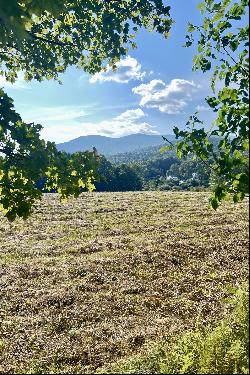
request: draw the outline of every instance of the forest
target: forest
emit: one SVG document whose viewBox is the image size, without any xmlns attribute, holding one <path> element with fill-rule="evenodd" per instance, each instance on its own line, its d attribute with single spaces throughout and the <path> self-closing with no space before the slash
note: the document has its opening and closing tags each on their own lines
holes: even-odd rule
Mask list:
<svg viewBox="0 0 250 375">
<path fill-rule="evenodd" d="M 194 190 L 199 191 L 208 189 L 213 183 L 211 174 L 211 170 L 200 161 L 195 161 L 190 158 L 186 160 L 180 160 L 176 157 L 157 157 L 141 162 L 137 162 L 123 163 L 119 165 L 113 164 L 104 157 L 101 158 L 99 169 L 100 182 L 95 183 L 96 191 L 133 191 L 150 190 L 171 191 Z M 119 156 L 114 156 L 115 160 L 119 159 Z"/>
<path fill-rule="evenodd" d="M 109 157 L 99 156 L 97 172 L 97 178 L 94 191 L 99 192 L 115 192 L 138 191 L 148 190 L 173 191 L 180 191 L 184 190 L 197 191 L 212 190 L 213 182 L 213 175 L 208 165 L 204 165 L 200 160 L 194 160 L 190 157 L 185 160 L 179 159 L 175 156 L 161 155 L 159 148 L 155 147 L 144 150 L 137 151 L 129 153 L 113 155 Z M 48 193 L 52 191 L 46 189 L 46 177 L 42 177 L 36 184 L 40 191 Z M 87 191 L 85 187 L 81 191 Z M 55 188 L 52 192 L 58 192 Z"/>
</svg>

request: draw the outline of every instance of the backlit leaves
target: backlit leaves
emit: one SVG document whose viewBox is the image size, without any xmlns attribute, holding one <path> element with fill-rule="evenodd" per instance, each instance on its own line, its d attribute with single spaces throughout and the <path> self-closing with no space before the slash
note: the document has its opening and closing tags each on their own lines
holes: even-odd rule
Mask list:
<svg viewBox="0 0 250 375">
<path fill-rule="evenodd" d="M 175 127 L 176 138 L 182 138 L 175 146 L 177 155 L 182 157 L 193 153 L 205 163 L 208 158 L 213 161 L 212 169 L 214 193 L 210 200 L 212 207 L 217 209 L 221 201 L 232 196 L 234 203 L 242 200 L 249 191 L 249 163 L 248 159 L 249 147 L 248 133 L 249 129 L 249 80 L 248 69 L 249 65 L 248 50 L 248 25 L 246 19 L 248 0 L 238 0 L 233 3 L 229 0 L 225 0 L 218 3 L 213 0 L 204 0 L 198 6 L 205 19 L 202 26 L 196 26 L 189 24 L 186 46 L 188 47 L 196 43 L 198 51 L 193 60 L 193 70 L 212 71 L 211 86 L 214 95 L 206 98 L 206 102 L 217 117 L 213 128 L 208 132 L 200 128 L 201 123 L 197 116 L 192 116 L 187 125 L 187 131 L 182 131 Z M 215 150 L 211 137 L 215 137 L 220 140 Z"/>
<path fill-rule="evenodd" d="M 17 72 L 21 70 L 26 73 L 25 77 L 28 81 L 33 78 L 38 80 L 47 79 L 57 79 L 59 73 L 64 72 L 68 65 L 75 65 L 93 74 L 99 71 L 108 64 L 112 66 L 126 54 L 129 46 L 136 47 L 134 36 L 140 27 L 144 27 L 150 30 L 155 31 L 167 37 L 172 24 L 170 16 L 170 7 L 164 5 L 162 0 L 131 0 L 109 1 L 100 0 L 92 1 L 85 1 L 73 0 L 67 1 L 57 0 L 53 1 L 45 0 L 25 0 L 21 1 L 13 0 L 0 0 L 0 74 L 4 74 L 7 80 L 14 81 L 17 77 Z"/>
<path fill-rule="evenodd" d="M 46 187 L 50 190 L 57 191 L 63 200 L 67 199 L 70 195 L 77 197 L 81 192 L 83 187 L 91 191 L 94 188 L 92 182 L 96 175 L 96 171 L 98 163 L 98 158 L 95 151 L 74 154 L 70 156 L 65 153 L 57 151 L 55 144 L 40 139 L 40 135 L 41 125 L 27 124 L 23 122 L 19 114 L 16 113 L 13 106 L 13 101 L 0 89 L 0 190 L 0 209 L 11 222 L 17 217 L 27 218 L 30 214 L 33 205 L 36 200 L 41 198 L 42 192 L 35 187 L 38 180 L 44 176 L 47 177 Z"/>
</svg>

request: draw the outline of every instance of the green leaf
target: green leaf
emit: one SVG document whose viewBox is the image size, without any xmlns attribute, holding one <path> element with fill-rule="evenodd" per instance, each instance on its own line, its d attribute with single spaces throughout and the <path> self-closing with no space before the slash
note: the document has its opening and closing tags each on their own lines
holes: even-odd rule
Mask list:
<svg viewBox="0 0 250 375">
<path fill-rule="evenodd" d="M 203 13 L 204 15 L 206 8 L 206 6 L 204 2 L 199 2 L 201 3 L 198 3 L 197 7 L 202 15 Z"/>
<path fill-rule="evenodd" d="M 188 32 L 191 33 L 195 31 L 195 26 L 193 24 L 189 23 L 188 24 Z"/>
<path fill-rule="evenodd" d="M 219 205 L 218 199 L 217 199 L 214 197 L 210 199 L 210 203 L 213 209 L 216 210 L 218 210 L 216 209 L 220 206 Z"/>
</svg>

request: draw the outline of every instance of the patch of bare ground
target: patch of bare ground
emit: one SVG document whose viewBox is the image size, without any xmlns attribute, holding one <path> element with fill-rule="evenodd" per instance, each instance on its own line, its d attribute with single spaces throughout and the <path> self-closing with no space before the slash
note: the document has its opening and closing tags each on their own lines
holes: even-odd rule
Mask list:
<svg viewBox="0 0 250 375">
<path fill-rule="evenodd" d="M 41 203 L 37 205 L 31 218 L 24 222 L 20 220 L 11 224 L 0 216 L 0 373 L 93 373 L 100 367 L 135 353 L 149 343 L 162 340 L 194 326 L 198 319 L 207 324 L 222 318 L 227 313 L 223 302 L 248 274 L 248 200 L 235 206 L 228 203 L 215 212 L 208 207 L 208 193 L 179 193 L 141 192 L 137 193 L 86 193 L 76 200 L 70 200 L 66 205 L 60 204 L 57 195 L 46 195 Z"/>
</svg>

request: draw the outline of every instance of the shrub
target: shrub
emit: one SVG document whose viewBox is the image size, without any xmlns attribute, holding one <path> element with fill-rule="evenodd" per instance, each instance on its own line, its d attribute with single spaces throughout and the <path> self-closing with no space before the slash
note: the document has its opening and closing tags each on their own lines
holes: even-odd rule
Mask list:
<svg viewBox="0 0 250 375">
<path fill-rule="evenodd" d="M 140 374 L 151 374 L 155 373 L 170 374 L 249 374 L 249 330 L 248 289 L 246 285 L 243 285 L 229 302 L 233 309 L 232 313 L 214 328 L 209 327 L 205 328 L 199 327 L 192 331 L 188 331 L 183 335 L 160 345 L 151 350 L 147 356 L 142 356 L 138 355 L 126 361 L 116 365 L 111 369 L 113 373 Z"/>
</svg>

